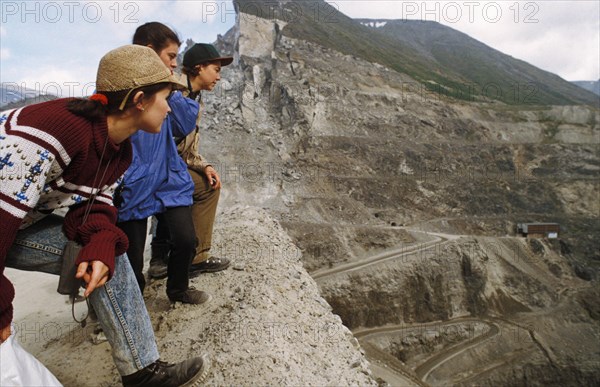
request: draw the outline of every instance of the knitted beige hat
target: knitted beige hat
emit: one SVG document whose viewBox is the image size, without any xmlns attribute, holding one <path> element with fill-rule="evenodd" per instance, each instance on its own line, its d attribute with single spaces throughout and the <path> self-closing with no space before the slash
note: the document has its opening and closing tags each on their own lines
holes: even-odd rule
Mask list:
<svg viewBox="0 0 600 387">
<path fill-rule="evenodd" d="M 187 89 L 186 85 L 181 83 L 164 64 L 155 51 L 148 47 L 139 45 L 126 45 L 113 50 L 104 55 L 100 62 L 97 74 L 96 83 L 97 93 L 130 90 L 121 103 L 120 110 L 124 108 L 126 101 L 133 90 L 140 87 L 152 85 L 165 82 L 170 82 L 176 89 Z"/>
</svg>

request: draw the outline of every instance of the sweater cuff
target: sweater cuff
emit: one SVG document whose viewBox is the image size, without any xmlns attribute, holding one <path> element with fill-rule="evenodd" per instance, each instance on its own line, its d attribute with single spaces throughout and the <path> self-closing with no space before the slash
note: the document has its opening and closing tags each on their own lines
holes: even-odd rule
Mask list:
<svg viewBox="0 0 600 387">
<path fill-rule="evenodd" d="M 108 230 L 103 230 L 91 236 L 89 242 L 81 249 L 76 262 L 77 267 L 82 262 L 100 261 L 109 267 L 109 275 L 111 279 L 115 268 L 115 259 L 118 250 L 122 250 L 122 246 L 120 246 L 120 236 Z"/>
<path fill-rule="evenodd" d="M 9 325 L 10 325 L 13 319 L 13 309 L 12 302 L 14 298 L 14 288 L 12 284 L 4 275 L 5 274 L 0 274 L 0 329 L 4 328 Z"/>
</svg>

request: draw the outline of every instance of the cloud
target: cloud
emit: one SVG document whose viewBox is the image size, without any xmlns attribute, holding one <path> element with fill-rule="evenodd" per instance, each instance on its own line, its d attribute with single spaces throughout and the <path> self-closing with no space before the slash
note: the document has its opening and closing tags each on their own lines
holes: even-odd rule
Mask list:
<svg viewBox="0 0 600 387">
<path fill-rule="evenodd" d="M 343 13 L 353 18 L 392 19 L 411 19 L 435 21 L 467 34 L 491 47 L 541 68 L 555 73 L 568 80 L 576 78 L 593 80 L 600 78 L 600 57 L 597 50 L 600 45 L 600 1 L 558 1 L 522 2 L 479 1 L 475 2 L 437 1 L 426 2 L 418 1 L 361 0 L 357 1 L 332 0 L 327 2 L 335 6 Z"/>
<path fill-rule="evenodd" d="M 4 26 L 0 26 L 0 37 L 5 37 L 7 34 L 6 28 Z"/>
<path fill-rule="evenodd" d="M 221 13 L 224 12 L 224 2 L 208 1 L 194 1 L 191 3 L 188 1 L 175 1 L 172 6 L 172 10 L 176 16 L 182 23 L 191 22 L 195 22 L 199 24 L 204 23 L 212 24 L 217 18 L 221 18 Z"/>
<path fill-rule="evenodd" d="M 35 70 L 28 70 L 15 82 L 22 88 L 31 89 L 43 94 L 52 94 L 61 97 L 76 97 L 86 95 L 91 95 L 95 87 L 95 68 L 93 74 L 86 69 L 81 69 L 71 70 L 66 67 L 59 67 L 55 65 L 43 65 L 36 66 Z"/>
<path fill-rule="evenodd" d="M 0 56 L 2 59 L 3 60 L 10 59 L 11 55 L 10 50 L 7 48 L 0 48 Z"/>
<path fill-rule="evenodd" d="M 59 95 L 63 97 L 87 95 L 91 93 L 90 85 L 94 83 L 99 60 L 106 52 L 119 46 L 130 43 L 136 28 L 145 23 L 152 21 L 163 22 L 178 32 L 183 40 L 192 37 L 199 41 L 214 41 L 218 33 L 223 33 L 234 23 L 234 16 L 229 16 L 230 24 L 216 24 L 202 23 L 202 1 L 180 1 L 176 3 L 161 1 L 119 2 L 94 2 L 80 3 L 73 7 L 72 18 L 66 10 L 55 24 L 43 17 L 39 23 L 34 22 L 33 16 L 24 22 L 20 17 L 9 17 L 6 24 L 2 24 L 2 70 L 0 74 L 1 81 L 21 84 L 27 88 Z M 231 2 L 217 2 L 218 5 L 226 4 L 228 10 L 233 10 Z M 10 64 L 20 64 L 11 66 L 5 65 L 4 60 L 10 56 Z M 20 65 L 24 63 L 36 63 L 35 67 Z M 86 4 L 94 4 L 86 8 L 88 12 L 82 13 Z M 57 2 L 55 7 L 61 7 L 63 3 Z M 4 38 L 7 29 L 11 35 Z"/>
</svg>

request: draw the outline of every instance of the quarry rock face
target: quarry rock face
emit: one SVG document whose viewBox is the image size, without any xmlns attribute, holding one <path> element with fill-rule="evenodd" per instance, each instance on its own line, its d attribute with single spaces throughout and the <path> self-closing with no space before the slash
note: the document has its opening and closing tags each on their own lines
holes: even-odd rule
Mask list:
<svg viewBox="0 0 600 387">
<path fill-rule="evenodd" d="M 498 102 L 472 103 L 425 91 L 407 75 L 315 44 L 286 37 L 285 21 L 241 15 L 240 26 L 247 26 L 243 32 L 233 31 L 227 36 L 239 50 L 239 66 L 224 67 L 224 76 L 231 88 L 204 95 L 208 105 L 203 152 L 220 167 L 230 189 L 223 193 L 232 200 L 250 202 L 269 208 L 307 252 L 303 259 L 309 270 L 347 259 L 371 249 L 390 247 L 405 237 L 400 230 L 369 229 L 378 235 L 372 237 L 360 227 L 402 225 L 427 223 L 428 227 L 461 233 L 499 236 L 514 235 L 516 224 L 525 221 L 553 221 L 572 231 L 564 234 L 563 241 L 571 247 L 571 264 L 594 272 L 594 262 L 599 258 L 595 243 L 588 230 L 597 230 L 594 219 L 600 209 L 596 200 L 598 169 L 597 150 L 600 139 L 600 116 L 598 110 L 585 106 L 509 106 Z M 308 243 L 299 236 L 307 228 L 324 231 Z M 330 252 L 319 256 L 312 254 L 325 249 Z M 255 49 L 257 39 L 261 42 L 261 50 Z"/>
<path fill-rule="evenodd" d="M 594 301 L 581 294 L 596 285 L 598 250 L 592 235 L 597 231 L 598 146 L 600 139 L 599 110 L 584 106 L 508 106 L 498 102 L 470 103 L 425 91 L 407 75 L 313 43 L 286 37 L 285 21 L 270 19 L 255 23 L 261 27 L 246 33 L 246 40 L 239 39 L 240 66 L 226 70 L 224 77 L 239 85 L 239 107 L 243 121 L 232 126 L 210 124 L 205 137 L 212 157 L 230 168 L 225 203 L 251 202 L 273 213 L 301 250 L 304 267 L 315 276 L 323 295 L 352 331 L 394 325 L 412 333 L 416 344 L 397 336 L 380 349 L 400 360 L 421 383 L 439 384 L 473 382 L 488 384 L 522 383 L 547 368 L 548 373 L 535 384 L 542 385 L 554 377 L 572 386 L 598 379 L 596 351 L 591 343 L 598 341 Z M 522 220 L 559 222 L 563 230 L 560 240 L 528 240 L 516 237 L 516 224 Z M 473 317 L 458 330 L 468 330 L 480 323 L 494 339 L 482 336 L 480 344 L 469 347 L 476 337 L 446 339 L 446 324 Z M 394 249 L 405 255 L 344 271 L 335 269 L 360 263 L 369 257 Z M 442 322 L 435 339 L 413 330 L 414 325 Z M 561 324 L 577 331 L 569 341 L 555 338 Z M 459 344 L 466 347 L 452 362 L 443 357 Z M 248 42 L 266 35 L 262 52 Z M 375 345 L 381 337 L 360 340 L 363 347 Z M 431 356 L 437 362 L 432 371 L 424 371 Z M 526 345 L 509 333 L 515 331 L 528 339 Z M 435 233 L 445 233 L 454 237 L 436 240 Z M 578 317 L 565 322 L 564 312 Z M 222 124 L 222 111 L 212 111 Z"/>
</svg>

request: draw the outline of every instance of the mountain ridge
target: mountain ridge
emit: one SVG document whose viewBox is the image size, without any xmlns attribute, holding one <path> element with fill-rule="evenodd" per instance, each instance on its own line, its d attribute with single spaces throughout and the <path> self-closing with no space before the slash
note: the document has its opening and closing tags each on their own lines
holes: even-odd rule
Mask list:
<svg viewBox="0 0 600 387">
<path fill-rule="evenodd" d="M 583 104 L 598 106 L 600 100 L 592 93 L 583 91 L 556 75 L 537 68 L 521 60 L 515 59 L 492 48 L 483 52 L 481 46 L 489 47 L 465 34 L 435 22 L 396 20 L 378 28 L 367 27 L 362 23 L 384 21 L 386 19 L 351 19 L 323 0 L 304 2 L 295 0 L 274 2 L 264 1 L 235 0 L 236 9 L 259 17 L 269 15 L 272 20 L 279 19 L 285 22 L 281 33 L 290 37 L 311 41 L 343 53 L 356 56 L 406 74 L 424 86 L 429 91 L 468 101 L 500 101 L 512 105 L 560 105 Z M 457 53 L 436 50 L 437 61 L 423 54 L 422 48 L 406 42 L 396 35 L 396 29 L 408 26 L 412 27 L 420 25 L 440 31 L 453 38 L 461 35 L 463 48 Z M 474 63 L 460 63 L 460 68 L 447 62 L 454 57 L 463 59 L 475 43 L 481 47 L 473 57 Z M 498 69 L 494 62 L 481 57 L 493 52 L 504 67 L 511 66 L 514 70 L 495 75 Z M 476 69 L 482 65 L 484 70 Z M 472 88 L 473 83 L 480 86 Z"/>
<path fill-rule="evenodd" d="M 511 94 L 512 104 L 534 104 L 538 102 L 559 102 L 558 98 L 562 95 L 570 99 L 571 103 L 598 103 L 598 98 L 589 93 L 582 93 L 570 83 L 554 73 L 540 69 L 525 61 L 506 54 L 462 32 L 432 21 L 388 20 L 386 24 L 376 30 L 409 44 L 419 42 L 419 48 L 426 51 L 435 61 L 458 76 L 483 87 L 487 84 L 498 85 L 503 92 Z M 518 87 L 530 87 L 531 93 L 529 97 L 515 94 L 519 91 Z M 356 19 L 363 23 L 368 22 L 377 23 L 380 19 Z M 481 73 L 479 68 L 486 68 L 485 72 Z M 531 86 L 537 86 L 540 90 L 532 89 Z M 452 47 L 454 52 L 449 52 L 448 47 Z"/>
<path fill-rule="evenodd" d="M 591 92 L 595 94 L 600 95 L 600 80 L 596 80 L 598 81 L 572 81 L 572 83 Z"/>
<path fill-rule="evenodd" d="M 0 84 L 0 109 L 7 110 L 23 106 L 34 103 L 37 103 L 58 98 L 56 95 L 42 93 L 42 90 L 29 89 L 12 82 L 4 82 Z"/>
</svg>

